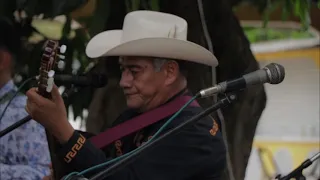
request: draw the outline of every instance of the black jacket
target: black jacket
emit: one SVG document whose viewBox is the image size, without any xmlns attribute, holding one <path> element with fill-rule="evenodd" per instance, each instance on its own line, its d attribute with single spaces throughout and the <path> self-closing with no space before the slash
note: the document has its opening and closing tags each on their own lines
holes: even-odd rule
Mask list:
<svg viewBox="0 0 320 180">
<path fill-rule="evenodd" d="M 206 117 L 199 121 L 195 124 L 182 130 L 178 133 L 162 141 L 154 148 L 145 152 L 133 162 L 124 167 L 113 175 L 107 178 L 107 180 L 201 180 L 220 180 L 223 172 L 226 166 L 226 151 L 220 130 L 216 131 L 218 125 L 212 118 Z M 64 159 L 70 172 L 75 171 L 79 172 L 86 169 L 109 160 L 115 157 L 133 150 L 149 139 L 169 118 L 166 118 L 138 132 L 125 137 L 118 142 L 103 150 L 98 149 L 88 140 L 86 140 L 76 152 L 72 158 L 66 158 L 67 153 L 71 151 L 84 135 L 88 138 L 89 135 L 76 131 L 68 142 L 62 146 L 58 154 L 62 161 Z M 203 110 L 201 107 L 186 107 L 169 125 L 163 133 L 195 115 Z M 130 119 L 138 114 L 131 110 L 122 113 L 119 118 L 115 121 L 115 125 Z M 88 178 L 98 171 L 96 171 L 85 175 Z M 98 169 L 99 171 L 106 168 Z"/>
</svg>

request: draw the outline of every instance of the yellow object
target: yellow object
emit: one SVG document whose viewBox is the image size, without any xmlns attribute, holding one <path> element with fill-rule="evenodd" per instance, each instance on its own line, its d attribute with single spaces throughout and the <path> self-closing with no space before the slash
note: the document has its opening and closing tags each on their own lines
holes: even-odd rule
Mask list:
<svg viewBox="0 0 320 180">
<path fill-rule="evenodd" d="M 279 156 L 277 159 L 275 155 L 281 151 L 286 152 L 289 158 L 290 156 L 290 161 L 293 162 L 292 166 L 292 170 L 297 167 L 304 161 L 308 158 L 317 153 L 315 152 L 319 151 L 319 148 L 320 144 L 316 141 L 312 142 L 312 141 L 307 142 L 301 141 L 302 142 L 296 141 L 297 142 L 281 141 L 255 141 L 253 146 L 257 149 L 260 150 L 260 157 L 262 160 L 263 165 L 268 175 L 272 176 L 279 172 L 277 172 L 277 167 L 275 166 L 279 166 Z M 274 161 L 275 159 L 276 163 L 274 164 L 273 160 Z"/>
<path fill-rule="evenodd" d="M 62 35 L 62 31 L 64 26 L 64 24 L 58 21 L 52 20 L 34 19 L 31 24 L 35 29 L 48 38 L 53 40 L 57 40 L 61 39 Z M 71 39 L 75 37 L 75 31 L 73 30 L 72 29 L 68 37 L 69 38 Z"/>
<path fill-rule="evenodd" d="M 315 47 L 313 48 L 303 49 L 286 51 L 282 51 L 270 53 L 261 53 L 255 54 L 255 58 L 259 61 L 266 61 L 280 59 L 286 59 L 290 60 L 290 58 L 305 57 L 309 58 L 314 60 L 318 67 L 320 68 L 320 49 L 319 47 Z"/>
<path fill-rule="evenodd" d="M 312 141 L 292 140 L 269 140 L 271 141 L 255 139 L 253 144 L 253 148 L 257 149 L 260 153 L 259 152 L 262 167 L 264 170 L 266 176 L 272 177 L 278 173 L 278 169 L 281 163 L 283 163 L 283 160 L 279 162 L 279 158 L 288 158 L 288 162 L 292 162 L 291 166 L 292 170 L 298 166 L 304 161 L 308 158 L 320 151 L 320 142 L 317 140 Z M 313 48 L 293 50 L 287 51 L 282 51 L 270 53 L 259 53 L 255 54 L 255 58 L 259 61 L 271 61 L 275 62 L 278 60 L 288 60 L 300 58 L 306 58 L 311 59 L 315 61 L 317 67 L 320 68 L 320 47 L 313 47 Z M 282 153 L 277 158 L 276 155 L 282 151 Z M 261 179 L 266 179 L 266 177 L 261 177 Z"/>
</svg>

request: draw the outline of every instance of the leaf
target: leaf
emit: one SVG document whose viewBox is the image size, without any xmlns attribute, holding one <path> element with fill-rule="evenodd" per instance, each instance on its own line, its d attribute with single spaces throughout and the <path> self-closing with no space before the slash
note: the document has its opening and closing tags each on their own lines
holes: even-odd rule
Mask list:
<svg viewBox="0 0 320 180">
<path fill-rule="evenodd" d="M 83 17 L 77 17 L 76 20 L 78 23 L 86 25 L 90 24 L 90 23 L 92 19 L 92 17 L 90 16 L 87 16 Z"/>
<path fill-rule="evenodd" d="M 299 16 L 301 8 L 301 0 L 293 0 L 294 4 L 294 15 Z"/>
<path fill-rule="evenodd" d="M 263 26 L 262 24 L 263 28 L 266 28 L 269 20 L 269 14 L 270 13 L 267 12 L 263 13 Z"/>
<path fill-rule="evenodd" d="M 147 0 L 142 0 L 141 2 L 141 6 L 144 10 L 148 10 L 149 8 L 149 4 L 148 6 L 149 1 Z"/>
<path fill-rule="evenodd" d="M 270 0 L 244 0 L 244 2 L 247 2 L 251 4 L 257 8 L 259 13 L 263 13 L 266 8 L 268 8 L 268 6 L 270 2 Z"/>
<path fill-rule="evenodd" d="M 78 117 L 82 118 L 82 114 L 83 108 L 82 109 L 81 99 L 79 98 L 77 98 L 72 105 L 72 109 L 74 117 L 74 119 L 75 121 L 77 117 Z"/>
<path fill-rule="evenodd" d="M 131 1 L 129 0 L 125 0 L 126 12 L 130 12 L 131 10 Z"/>
<path fill-rule="evenodd" d="M 72 108 L 74 116 L 74 120 L 76 120 L 77 117 L 83 118 L 83 109 L 88 108 L 92 98 L 93 93 L 93 89 L 91 87 L 87 87 L 80 90 L 71 97 L 70 98 L 69 105 L 72 105 Z"/>
<path fill-rule="evenodd" d="M 69 13 L 78 8 L 88 3 L 88 0 L 52 0 L 52 17 L 59 16 L 57 15 L 65 14 Z"/>
<path fill-rule="evenodd" d="M 149 0 L 149 5 L 151 10 L 155 11 L 159 11 L 160 10 L 159 1 L 160 0 Z"/>
<path fill-rule="evenodd" d="M 97 0 L 96 4 L 96 8 L 93 15 L 92 20 L 89 26 L 89 33 L 90 37 L 92 37 L 98 33 L 100 33 L 104 29 L 110 13 L 110 0 Z"/>
<path fill-rule="evenodd" d="M 16 9 L 16 6 L 15 1 L 1 0 L 0 1 L 0 16 L 4 16 L 12 18 L 13 17 L 13 13 Z"/>
<path fill-rule="evenodd" d="M 282 21 L 283 21 L 287 20 L 291 12 L 292 6 L 291 1 L 293 0 L 284 0 L 283 3 L 283 9 L 281 17 Z"/>
<path fill-rule="evenodd" d="M 43 19 L 34 19 L 33 21 L 32 19 L 31 25 L 37 32 L 49 39 L 57 40 L 61 39 L 62 36 L 68 34 L 62 34 L 65 33 L 63 32 L 68 30 L 66 26 L 67 20 L 65 24 L 64 24 L 60 22 L 51 20 Z M 69 30 L 68 37 L 69 38 L 71 39 L 72 38 L 76 35 L 75 34 L 74 30 Z"/>
<path fill-rule="evenodd" d="M 145 6 L 144 3 L 139 0 L 126 0 L 125 3 L 127 13 L 131 12 L 132 11 L 139 10 L 140 8 L 140 6 Z"/>
<path fill-rule="evenodd" d="M 302 26 L 302 30 L 307 30 L 310 25 L 311 22 L 309 12 L 310 14 L 310 5 L 311 7 L 310 1 L 301 1 L 298 3 L 300 8 L 299 11 L 298 16 L 300 19 Z"/>
<path fill-rule="evenodd" d="M 16 0 L 16 9 L 20 9 L 19 10 L 23 9 L 27 6 L 29 5 L 27 5 L 28 3 L 27 4 L 28 0 Z M 30 3 L 30 1 L 29 2 L 30 4 L 34 4 L 35 3 Z M 35 0 L 30 0 L 32 1 L 33 1 Z"/>
<path fill-rule="evenodd" d="M 277 1 L 268 1 L 268 5 L 266 9 L 264 10 L 263 15 L 263 27 L 266 28 L 268 23 L 270 14 L 273 12 L 283 4 L 283 1 L 279 0 Z"/>
<path fill-rule="evenodd" d="M 77 53 L 74 54 L 76 54 L 75 57 L 80 61 L 81 65 L 80 70 L 78 71 L 82 72 L 84 69 L 89 63 L 88 59 L 85 54 L 85 50 L 86 46 L 85 46 L 89 40 L 89 36 L 85 29 L 79 29 L 77 30 L 76 31 L 76 37 L 74 38 L 72 43 L 75 48 Z"/>
<path fill-rule="evenodd" d="M 29 0 L 28 3 L 24 3 L 25 5 L 26 6 L 22 5 L 24 4 L 18 5 L 18 9 L 20 9 L 19 5 L 20 6 L 22 6 L 21 10 L 22 8 L 26 13 L 28 16 L 32 17 L 37 14 L 37 7 L 40 5 L 42 5 L 40 1 L 39 3 L 39 0 Z M 43 10 L 45 9 L 44 7 Z M 21 1 L 20 3 L 22 3 Z"/>
<path fill-rule="evenodd" d="M 131 6 L 132 4 L 130 12 L 131 11 L 139 10 L 140 6 L 140 0 L 131 0 Z"/>
<path fill-rule="evenodd" d="M 88 0 L 45 0 L 17 0 L 16 3 L 16 9 L 25 10 L 27 14 L 27 15 L 31 16 L 43 14 L 45 19 L 46 18 L 52 18 L 59 15 L 66 14 L 67 14 L 80 7 L 86 4 Z"/>
<path fill-rule="evenodd" d="M 272 12 L 272 9 L 274 5 L 272 4 L 270 0 L 267 2 L 267 5 L 265 11 L 264 9 L 263 16 L 263 28 L 266 28 L 269 21 L 269 17 L 271 12 Z"/>
<path fill-rule="evenodd" d="M 62 32 L 62 38 L 63 38 L 67 39 L 71 31 L 71 20 L 72 20 L 70 16 L 68 15 L 66 15 L 66 21 L 63 27 Z"/>
</svg>

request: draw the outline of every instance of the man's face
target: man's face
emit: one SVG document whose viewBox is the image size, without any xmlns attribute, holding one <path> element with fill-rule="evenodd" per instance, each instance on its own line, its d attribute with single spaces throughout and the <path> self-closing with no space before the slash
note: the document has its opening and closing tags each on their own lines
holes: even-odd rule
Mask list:
<svg viewBox="0 0 320 180">
<path fill-rule="evenodd" d="M 155 70 L 151 59 L 142 57 L 123 57 L 120 63 L 120 67 L 122 71 L 122 77 L 121 75 L 120 85 L 123 89 L 126 97 L 127 105 L 130 108 L 137 109 L 146 108 L 149 104 L 164 86 L 166 77 L 164 72 L 161 70 L 158 72 Z"/>
</svg>

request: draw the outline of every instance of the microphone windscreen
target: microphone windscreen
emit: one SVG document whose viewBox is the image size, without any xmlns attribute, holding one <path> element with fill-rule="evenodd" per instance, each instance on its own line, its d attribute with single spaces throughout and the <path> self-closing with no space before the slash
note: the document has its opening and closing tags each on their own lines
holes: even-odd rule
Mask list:
<svg viewBox="0 0 320 180">
<path fill-rule="evenodd" d="M 283 66 L 279 64 L 273 63 L 271 63 L 266 66 L 265 65 L 265 69 L 268 69 L 270 73 L 271 74 L 268 74 L 270 79 L 269 80 L 270 82 L 268 83 L 273 84 L 278 84 L 282 82 L 284 80 L 285 76 L 285 70 Z"/>
</svg>

